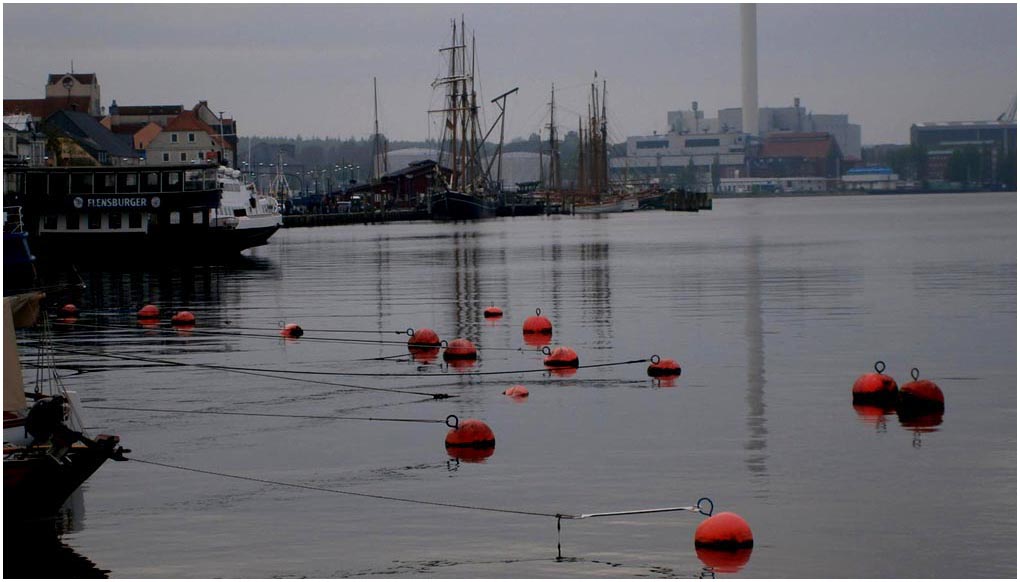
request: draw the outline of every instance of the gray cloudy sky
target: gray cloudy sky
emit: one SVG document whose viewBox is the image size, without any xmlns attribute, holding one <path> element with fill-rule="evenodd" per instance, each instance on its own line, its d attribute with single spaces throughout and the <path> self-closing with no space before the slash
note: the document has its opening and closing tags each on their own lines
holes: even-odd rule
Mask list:
<svg viewBox="0 0 1020 582">
<path fill-rule="evenodd" d="M 488 99 L 516 86 L 521 92 L 508 100 L 508 136 L 526 136 L 546 123 L 550 83 L 557 84 L 558 126 L 573 129 L 586 102 L 585 86 L 595 69 L 607 82 L 612 141 L 666 129 L 666 111 L 689 107 L 693 99 L 713 118 L 717 109 L 740 106 L 740 46 L 737 4 L 512 4 L 496 5 L 450 4 L 276 5 L 272 4 L 78 5 L 4 4 L 3 94 L 5 98 L 41 98 L 47 73 L 66 72 L 73 57 L 76 72 L 97 72 L 104 105 L 179 104 L 190 106 L 202 99 L 238 120 L 241 134 L 361 137 L 372 132 L 372 76 L 378 76 L 381 130 L 392 139 L 418 139 L 437 134 L 425 111 L 438 103 L 429 85 L 442 65 L 437 49 L 449 40 L 449 20 L 462 14 L 477 37 L 482 91 Z M 863 143 L 908 143 L 911 122 L 990 119 L 1006 109 L 1017 88 L 1017 5 L 880 4 L 876 5 L 770 4 L 758 8 L 759 105 L 788 106 L 796 95 L 815 113 L 849 113 L 851 121 L 862 125 Z"/>
</svg>

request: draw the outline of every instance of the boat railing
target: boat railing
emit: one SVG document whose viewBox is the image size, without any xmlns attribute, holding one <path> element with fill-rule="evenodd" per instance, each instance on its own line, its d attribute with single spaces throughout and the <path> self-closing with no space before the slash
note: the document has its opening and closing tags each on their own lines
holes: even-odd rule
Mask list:
<svg viewBox="0 0 1020 582">
<path fill-rule="evenodd" d="M 3 208 L 4 220 L 4 233 L 7 234 L 23 233 L 23 215 L 21 206 L 7 206 Z"/>
</svg>

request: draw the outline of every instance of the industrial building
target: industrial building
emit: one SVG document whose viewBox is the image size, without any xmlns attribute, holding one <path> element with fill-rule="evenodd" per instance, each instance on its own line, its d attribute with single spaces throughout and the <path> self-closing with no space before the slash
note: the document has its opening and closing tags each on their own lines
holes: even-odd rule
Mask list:
<svg viewBox="0 0 1020 582">
<path fill-rule="evenodd" d="M 911 125 L 911 145 L 924 153 L 925 163 L 920 173 L 923 180 L 931 182 L 964 182 L 990 185 L 999 184 L 1016 184 L 1016 122 L 1015 113 L 994 121 L 965 121 L 931 122 Z"/>
</svg>

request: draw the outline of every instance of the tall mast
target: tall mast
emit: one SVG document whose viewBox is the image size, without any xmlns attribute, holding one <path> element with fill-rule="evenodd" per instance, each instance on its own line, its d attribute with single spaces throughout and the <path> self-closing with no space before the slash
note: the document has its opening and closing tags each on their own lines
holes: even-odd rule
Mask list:
<svg viewBox="0 0 1020 582">
<path fill-rule="evenodd" d="M 379 131 L 378 112 L 377 85 L 376 77 L 373 77 L 374 107 L 374 116 L 375 120 L 374 127 L 373 168 L 373 181 L 378 182 L 383 175 L 388 172 L 388 155 L 387 148 Z"/>
<path fill-rule="evenodd" d="M 550 111 L 549 136 L 550 159 L 549 162 L 549 182 L 552 189 L 557 190 L 561 189 L 560 176 L 560 163 L 558 142 L 555 121 L 555 86 L 553 83 L 551 92 Z"/>
<path fill-rule="evenodd" d="M 578 153 L 577 184 L 577 189 L 581 192 L 585 192 L 587 189 L 587 185 L 585 163 L 585 143 L 582 119 L 579 115 L 578 136 L 579 136 Z"/>
</svg>

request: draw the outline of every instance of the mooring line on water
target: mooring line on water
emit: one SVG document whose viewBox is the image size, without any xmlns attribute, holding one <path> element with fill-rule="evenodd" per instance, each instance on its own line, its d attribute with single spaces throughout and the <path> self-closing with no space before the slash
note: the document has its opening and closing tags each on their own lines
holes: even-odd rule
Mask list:
<svg viewBox="0 0 1020 582">
<path fill-rule="evenodd" d="M 353 389 L 425 396 L 435 399 L 443 399 L 455 397 L 454 395 L 388 388 L 374 387 L 316 380 L 307 378 L 299 378 L 276 375 L 287 373 L 268 370 L 210 364 L 178 362 L 156 358 L 122 355 L 57 347 L 57 345 L 52 345 L 50 349 L 60 352 L 133 361 L 138 361 L 163 364 L 180 367 L 194 367 L 202 369 L 209 369 L 236 373 L 282 380 L 334 386 Z"/>
<path fill-rule="evenodd" d="M 219 415 L 255 417 L 268 417 L 302 419 L 337 420 L 348 420 L 417 423 L 433 423 L 444 424 L 449 420 L 402 418 L 337 416 L 327 415 L 312 415 L 269 413 L 193 410 L 146 408 L 86 405 L 82 405 L 84 408 L 91 409 L 159 413 L 176 414 Z"/>
<path fill-rule="evenodd" d="M 573 514 L 560 512 L 548 512 L 452 503 L 367 493 L 280 481 L 195 468 L 131 457 L 123 457 L 129 461 L 189 472 L 264 484 L 323 492 L 360 497 L 430 506 L 539 517 L 552 518 L 557 519 L 557 530 L 560 531 L 560 522 L 565 519 L 576 520 L 603 517 L 685 511 L 710 516 L 714 510 L 714 504 L 710 498 L 702 497 L 692 506 L 667 507 L 609 512 Z"/>
</svg>

